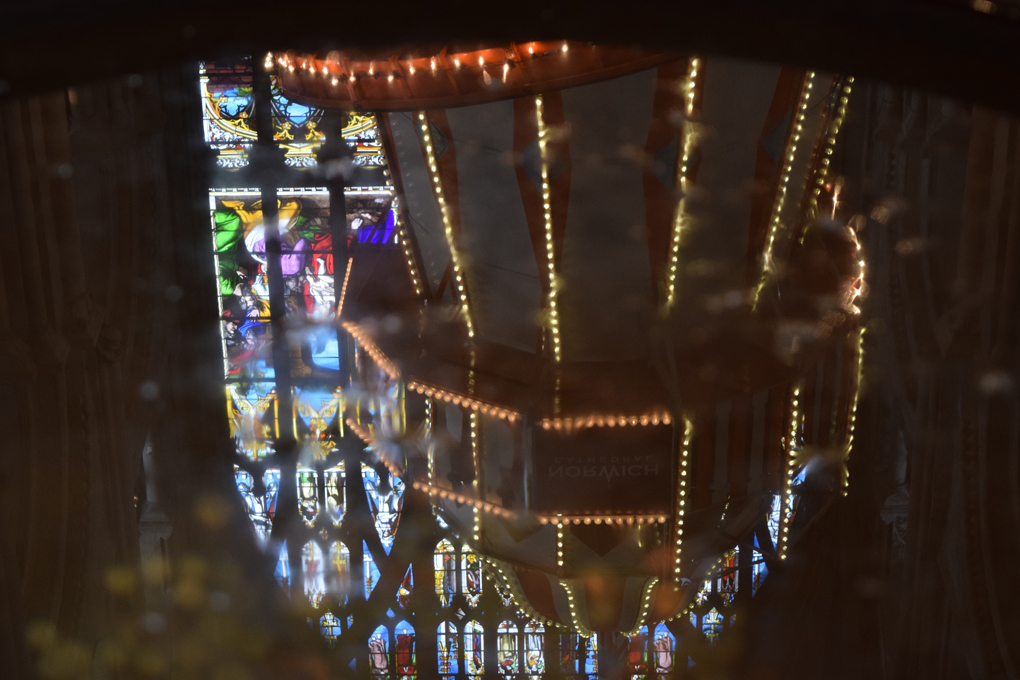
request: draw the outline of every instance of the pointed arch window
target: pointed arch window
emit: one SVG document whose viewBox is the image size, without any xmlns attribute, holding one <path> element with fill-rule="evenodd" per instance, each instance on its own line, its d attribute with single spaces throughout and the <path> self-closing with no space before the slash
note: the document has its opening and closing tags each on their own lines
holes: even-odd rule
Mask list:
<svg viewBox="0 0 1020 680">
<path fill-rule="evenodd" d="M 477 620 L 471 620 L 464 625 L 464 662 L 466 675 L 473 678 L 480 677 L 484 674 L 484 628 Z"/>
<path fill-rule="evenodd" d="M 469 607 L 477 606 L 481 597 L 483 582 L 481 568 L 481 563 L 477 555 L 465 545 L 461 552 L 461 568 L 462 592 Z"/>
<path fill-rule="evenodd" d="M 637 634 L 629 636 L 626 657 L 626 664 L 627 672 L 633 680 L 639 678 L 644 679 L 647 671 L 648 661 L 648 630 L 647 626 L 642 626 Z"/>
<path fill-rule="evenodd" d="M 511 621 L 504 621 L 498 625 L 496 638 L 497 646 L 497 665 L 499 674 L 503 676 L 516 676 L 519 671 L 518 646 L 518 630 L 516 624 Z"/>
<path fill-rule="evenodd" d="M 449 608 L 457 591 L 457 566 L 455 548 L 449 540 L 443 539 L 437 544 L 433 560 L 435 579 L 435 589 L 441 605 Z"/>
<path fill-rule="evenodd" d="M 362 464 L 362 473 L 367 497 L 376 530 L 386 553 L 390 553 L 399 523 L 403 503 L 404 483 L 400 478 L 390 474 L 386 485 L 375 468 Z"/>
<path fill-rule="evenodd" d="M 653 669 L 657 677 L 663 679 L 672 676 L 674 666 L 676 641 L 674 636 L 662 621 L 655 626 L 652 644 L 652 655 Z"/>
<path fill-rule="evenodd" d="M 445 679 L 454 677 L 459 673 L 458 644 L 458 633 L 454 624 L 450 622 L 442 622 L 437 629 L 437 663 L 440 676 Z"/>
<path fill-rule="evenodd" d="M 523 650 L 524 672 L 527 677 L 541 677 L 545 672 L 544 636 L 545 632 L 543 624 L 532 621 L 526 624 L 524 628 L 524 641 Z"/>
<path fill-rule="evenodd" d="M 369 664 L 372 677 L 381 680 L 389 678 L 389 632 L 385 626 L 380 626 L 375 629 L 368 642 Z"/>
<path fill-rule="evenodd" d="M 313 540 L 306 543 L 302 550 L 302 563 L 304 587 L 304 592 L 313 607 L 318 608 L 326 592 L 325 577 L 325 568 L 322 551 L 317 542 Z"/>
<path fill-rule="evenodd" d="M 406 621 L 400 621 L 395 627 L 394 631 L 396 672 L 398 680 L 414 680 L 417 676 L 415 641 L 415 631 L 412 625 Z"/>
</svg>

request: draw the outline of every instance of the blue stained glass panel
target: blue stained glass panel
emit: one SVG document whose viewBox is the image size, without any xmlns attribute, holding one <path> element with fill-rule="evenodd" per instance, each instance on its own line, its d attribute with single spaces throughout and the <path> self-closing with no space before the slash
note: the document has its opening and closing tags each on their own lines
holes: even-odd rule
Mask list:
<svg viewBox="0 0 1020 680">
<path fill-rule="evenodd" d="M 458 634 L 454 625 L 449 622 L 442 622 L 437 629 L 437 661 L 439 673 L 444 677 L 459 674 L 458 645 Z"/>
<path fill-rule="evenodd" d="M 362 469 L 363 478 L 370 509 L 374 520 L 374 525 L 387 555 L 392 547 L 398 526 L 403 502 L 404 482 L 394 475 L 389 475 L 389 489 L 384 489 L 378 474 L 374 468 L 363 464 Z"/>
<path fill-rule="evenodd" d="M 363 542 L 363 569 L 365 592 L 366 599 L 370 596 L 374 588 L 380 580 L 380 573 L 366 543 Z"/>
<path fill-rule="evenodd" d="M 336 641 L 341 633 L 340 621 L 330 612 L 326 612 L 319 620 L 320 632 L 331 648 L 335 647 Z"/>
</svg>

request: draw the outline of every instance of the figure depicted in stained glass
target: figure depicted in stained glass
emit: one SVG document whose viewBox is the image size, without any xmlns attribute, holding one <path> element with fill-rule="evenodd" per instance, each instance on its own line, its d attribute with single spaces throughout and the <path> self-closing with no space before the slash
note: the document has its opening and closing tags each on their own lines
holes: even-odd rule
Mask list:
<svg viewBox="0 0 1020 680">
<path fill-rule="evenodd" d="M 385 485 L 375 469 L 363 464 L 362 469 L 365 487 L 376 530 L 387 554 L 392 547 L 399 521 L 403 500 L 404 483 L 400 478 L 390 474 Z"/>
<path fill-rule="evenodd" d="M 544 646 L 544 628 L 542 624 L 531 621 L 524 626 L 524 673 L 529 676 L 541 676 L 545 671 Z"/>
<path fill-rule="evenodd" d="M 236 452 L 252 460 L 256 460 L 274 451 L 275 427 L 275 386 L 271 383 L 260 382 L 247 384 L 229 383 L 225 386 L 231 437 L 234 439 Z"/>
<path fill-rule="evenodd" d="M 295 389 L 294 406 L 298 419 L 298 426 L 301 444 L 299 456 L 303 464 L 309 465 L 318 460 L 325 460 L 336 448 L 341 431 L 340 419 L 342 415 L 342 392 L 338 389 L 334 390 L 300 387 Z"/>
<path fill-rule="evenodd" d="M 457 570 L 455 548 L 448 540 L 444 539 L 436 546 L 434 557 L 435 588 L 442 607 L 449 607 L 457 589 Z"/>
<path fill-rule="evenodd" d="M 305 593 L 313 607 L 319 607 L 326 590 L 322 551 L 316 542 L 310 541 L 302 548 L 302 561 Z"/>
<path fill-rule="evenodd" d="M 345 545 L 339 541 L 334 541 L 329 549 L 329 560 L 326 575 L 326 582 L 327 592 L 342 606 L 346 604 L 350 585 L 349 565 L 350 561 L 349 552 Z"/>
<path fill-rule="evenodd" d="M 409 566 L 402 580 L 397 593 L 397 601 L 400 606 L 406 609 L 410 604 L 410 599 L 413 589 L 413 570 L 411 566 Z"/>
<path fill-rule="evenodd" d="M 508 621 L 504 621 L 497 627 L 497 662 L 500 675 L 513 676 L 518 673 L 518 656 L 517 643 L 518 631 L 515 623 Z"/>
<path fill-rule="evenodd" d="M 477 555 L 465 545 L 462 549 L 461 565 L 462 583 L 462 591 L 468 605 L 471 607 L 477 606 L 482 592 L 482 581 L 481 564 Z"/>
<path fill-rule="evenodd" d="M 292 340 L 290 373 L 296 377 L 318 377 L 336 380 L 339 369 L 339 349 L 335 330 L 330 323 L 335 298 L 331 232 L 328 222 L 328 192 L 324 189 L 279 189 L 277 225 L 281 243 L 280 265 L 285 285 L 285 310 L 288 316 L 288 335 Z M 220 293 L 220 307 L 224 320 L 224 342 L 228 358 L 228 377 L 244 381 L 274 376 L 269 354 L 268 278 L 263 211 L 259 193 L 246 190 L 232 191 L 213 191 L 210 195 Z"/>
<path fill-rule="evenodd" d="M 648 629 L 643 625 L 639 632 L 635 635 L 629 637 L 627 656 L 627 665 L 628 673 L 633 674 L 642 674 L 646 672 L 647 664 Z"/>
<path fill-rule="evenodd" d="M 389 662 L 388 660 L 389 634 L 387 630 L 384 626 L 379 626 L 373 633 L 368 642 L 368 647 L 370 668 L 372 676 L 380 679 L 389 677 Z"/>
<path fill-rule="evenodd" d="M 466 623 L 464 629 L 464 641 L 465 669 L 468 676 L 482 676 L 484 672 L 483 637 L 483 628 L 481 624 L 473 620 Z"/>
<path fill-rule="evenodd" d="M 724 605 L 728 605 L 732 603 L 735 597 L 737 590 L 737 550 L 733 549 L 725 554 L 721 568 L 721 574 L 717 581 L 717 591 L 721 598 Z"/>
<path fill-rule="evenodd" d="M 655 628 L 653 646 L 653 659 L 655 671 L 657 675 L 665 677 L 671 676 L 673 669 L 674 657 L 675 639 L 664 623 L 659 622 Z"/>
<path fill-rule="evenodd" d="M 406 621 L 400 621 L 395 628 L 396 654 L 395 662 L 398 680 L 410 680 L 416 677 L 415 646 L 415 635 L 414 628 Z"/>
<path fill-rule="evenodd" d="M 297 473 L 297 490 L 299 513 L 306 526 L 312 527 L 318 514 L 318 485 L 317 481 L 318 475 L 314 470 L 306 469 L 299 469 Z"/>
<path fill-rule="evenodd" d="M 338 465 L 324 471 L 324 477 L 326 498 L 324 503 L 327 515 L 335 526 L 340 526 L 345 513 L 345 492 L 344 481 L 345 477 L 344 462 L 340 461 Z"/>
<path fill-rule="evenodd" d="M 439 673 L 444 677 L 459 674 L 458 651 L 458 635 L 455 625 L 449 622 L 444 622 L 439 625 L 437 632 L 437 661 Z"/>
</svg>

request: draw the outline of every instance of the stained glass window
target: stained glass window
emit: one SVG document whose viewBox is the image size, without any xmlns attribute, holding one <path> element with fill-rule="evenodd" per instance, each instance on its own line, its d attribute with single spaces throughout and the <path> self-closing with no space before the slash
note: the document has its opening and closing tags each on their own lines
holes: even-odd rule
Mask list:
<svg viewBox="0 0 1020 680">
<path fill-rule="evenodd" d="M 478 621 L 472 620 L 466 623 L 464 627 L 464 658 L 466 674 L 470 677 L 481 676 L 484 672 L 484 655 L 483 651 L 484 631 L 483 627 Z"/>
<path fill-rule="evenodd" d="M 524 671 L 527 676 L 541 676 L 545 671 L 544 642 L 544 628 L 541 623 L 529 622 L 524 626 Z"/>
<path fill-rule="evenodd" d="M 370 509 L 376 529 L 387 555 L 392 547 L 399 522 L 403 501 L 404 483 L 398 477 L 389 475 L 386 486 L 375 469 L 366 465 L 362 465 L 362 472 Z"/>
<path fill-rule="evenodd" d="M 299 469 L 297 473 L 297 488 L 299 513 L 306 526 L 313 527 L 317 516 L 319 507 L 318 500 L 318 475 L 316 471 L 308 469 Z"/>
<path fill-rule="evenodd" d="M 406 621 L 400 621 L 395 628 L 395 659 L 396 671 L 398 680 L 411 680 L 417 676 L 415 650 L 415 635 L 414 628 Z"/>
<path fill-rule="evenodd" d="M 648 642 L 648 630 L 646 626 L 642 626 L 637 634 L 628 637 L 628 641 L 626 665 L 629 676 L 633 679 L 646 677 L 644 675 L 647 670 Z"/>
<path fill-rule="evenodd" d="M 723 563 L 721 567 L 721 574 L 718 578 L 716 587 L 724 606 L 732 604 L 735 598 L 737 590 L 737 580 L 738 576 L 737 565 L 737 550 L 733 549 L 725 554 L 723 558 Z"/>
<path fill-rule="evenodd" d="M 275 384 L 268 382 L 254 382 L 252 383 L 228 383 L 226 387 L 227 404 L 231 437 L 234 439 L 236 453 L 252 460 L 258 460 L 273 451 L 273 441 L 276 436 L 276 401 Z M 230 328 L 224 328 L 225 332 L 238 333 L 243 325 L 232 321 L 223 323 Z M 230 354 L 224 349 L 225 370 L 228 374 L 230 370 Z"/>
<path fill-rule="evenodd" d="M 217 151 L 217 164 L 225 169 L 235 170 L 247 165 L 249 152 L 257 137 L 254 122 L 254 102 L 250 59 L 244 58 L 215 62 L 206 62 L 200 65 L 200 88 L 203 110 L 203 124 L 205 139 L 211 148 Z"/>
<path fill-rule="evenodd" d="M 327 515 L 335 526 L 340 526 L 345 513 L 345 488 L 344 483 L 345 477 L 344 464 L 341 460 L 339 464 L 324 471 L 325 491 L 326 496 L 324 506 Z"/>
<path fill-rule="evenodd" d="M 326 585 L 327 591 L 341 606 L 346 605 L 350 586 L 350 575 L 349 570 L 350 558 L 348 548 L 341 541 L 334 541 L 329 549 L 329 561 L 326 571 Z"/>
<path fill-rule="evenodd" d="M 283 590 L 289 595 L 291 578 L 290 575 L 289 558 L 286 541 L 284 540 L 279 545 L 277 553 L 277 563 L 274 575 Z"/>
<path fill-rule="evenodd" d="M 379 626 L 373 633 L 368 642 L 369 659 L 372 678 L 389 678 L 389 633 L 385 626 Z"/>
<path fill-rule="evenodd" d="M 512 622 L 504 622 L 499 624 L 497 631 L 497 658 L 498 670 L 501 675 L 513 676 L 519 672 L 517 639 L 518 633 L 516 625 Z"/>
<path fill-rule="evenodd" d="M 442 539 L 437 546 L 434 556 L 435 590 L 442 606 L 449 607 L 457 590 L 457 576 L 455 548 L 448 539 Z"/>
<path fill-rule="evenodd" d="M 241 494 L 245 509 L 260 544 L 264 547 L 267 543 L 270 536 L 278 491 L 278 474 L 276 470 L 264 472 L 262 490 L 256 488 L 252 475 L 248 472 L 235 465 L 235 480 L 238 490 Z"/>
<path fill-rule="evenodd" d="M 703 634 L 710 643 L 716 642 L 723 629 L 723 619 L 717 609 L 713 608 L 703 617 L 701 629 Z"/>
<path fill-rule="evenodd" d="M 304 591 L 313 607 L 319 606 L 326 591 L 323 558 L 321 549 L 315 541 L 308 541 L 302 549 L 302 559 Z"/>
<path fill-rule="evenodd" d="M 365 592 L 366 599 L 370 596 L 373 590 L 379 581 L 380 577 L 380 573 L 370 552 L 367 543 L 363 543 L 363 568 Z"/>
<path fill-rule="evenodd" d="M 439 673 L 444 677 L 459 674 L 458 651 L 458 635 L 455 625 L 449 622 L 442 622 L 437 629 L 437 660 Z"/>
<path fill-rule="evenodd" d="M 675 655 L 675 638 L 664 623 L 659 622 L 654 629 L 654 639 L 652 645 L 652 651 L 654 672 L 660 677 L 668 677 L 672 675 Z"/>
<path fill-rule="evenodd" d="M 410 598 L 413 591 L 413 568 L 409 565 L 398 589 L 397 596 L 397 602 L 399 606 L 406 609 L 410 604 Z"/>
<path fill-rule="evenodd" d="M 462 591 L 469 607 L 476 607 L 481 596 L 482 588 L 482 581 L 481 564 L 476 554 L 465 545 L 462 549 L 461 564 Z"/>
<path fill-rule="evenodd" d="M 331 648 L 335 647 L 336 641 L 341 633 L 341 628 L 340 621 L 330 612 L 326 612 L 319 620 L 320 632 Z"/>
</svg>

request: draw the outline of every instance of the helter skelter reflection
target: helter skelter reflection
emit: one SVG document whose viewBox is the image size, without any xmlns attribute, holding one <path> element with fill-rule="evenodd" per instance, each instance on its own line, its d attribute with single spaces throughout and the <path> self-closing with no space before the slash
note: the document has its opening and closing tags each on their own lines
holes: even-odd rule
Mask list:
<svg viewBox="0 0 1020 680">
<path fill-rule="evenodd" d="M 309 189 L 276 188 L 278 240 L 262 219 L 264 189 L 223 189 L 210 192 L 219 288 L 228 412 L 238 456 L 237 482 L 261 541 L 276 550 L 286 536 L 277 576 L 298 582 L 316 614 L 308 619 L 331 642 L 344 638 L 362 611 L 386 611 L 386 621 L 366 621 L 368 652 L 358 660 L 377 677 L 413 677 L 427 667 L 445 677 L 496 674 L 541 677 L 554 662 L 562 673 L 596 677 L 600 665 L 645 677 L 673 677 L 692 662 L 676 651 L 686 626 L 713 642 L 728 630 L 739 602 L 757 593 L 772 561 L 782 559 L 797 530 L 846 487 L 862 358 L 858 303 L 864 272 L 855 232 L 839 214 L 827 160 L 846 111 L 852 80 L 842 75 L 661 53 L 547 42 L 491 47 L 442 58 L 394 57 L 404 89 L 385 90 L 359 70 L 374 68 L 342 55 L 271 54 L 257 67 L 269 71 L 275 142 L 296 158 L 289 135 L 301 129 L 325 166 L 360 153 L 329 145 L 361 123 L 339 111 L 370 101 L 379 148 L 378 176 L 351 175 Z M 272 525 L 280 492 L 269 503 L 267 476 L 293 464 L 300 533 Z M 242 119 L 250 92 L 235 88 L 209 99 L 211 126 Z M 436 656 L 415 654 L 416 634 L 436 629 Z M 424 534 L 436 548 L 420 559 L 401 541 L 420 546 Z M 277 454 L 288 432 L 297 442 L 290 460 Z M 328 217 L 345 195 L 342 233 Z M 272 305 L 272 276 L 279 277 L 283 305 Z M 413 76 L 443 70 L 449 78 L 426 82 Z M 309 172 L 312 162 L 290 160 L 293 173 Z M 232 158 L 249 153 L 242 146 L 218 148 Z"/>
</svg>

